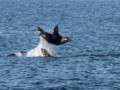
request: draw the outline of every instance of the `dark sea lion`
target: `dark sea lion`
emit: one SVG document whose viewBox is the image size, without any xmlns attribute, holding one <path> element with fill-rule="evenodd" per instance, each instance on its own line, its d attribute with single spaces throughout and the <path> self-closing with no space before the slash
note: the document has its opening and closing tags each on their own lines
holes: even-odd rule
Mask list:
<svg viewBox="0 0 120 90">
<path fill-rule="evenodd" d="M 56 45 L 61 45 L 67 42 L 70 42 L 72 40 L 70 38 L 61 36 L 59 33 L 57 24 L 54 29 L 54 30 L 53 34 L 46 32 L 42 29 L 43 28 L 38 27 L 37 31 L 40 31 L 40 34 L 48 43 Z"/>
<path fill-rule="evenodd" d="M 41 51 L 45 58 L 46 57 L 50 57 L 51 56 L 46 49 L 41 48 Z"/>
</svg>

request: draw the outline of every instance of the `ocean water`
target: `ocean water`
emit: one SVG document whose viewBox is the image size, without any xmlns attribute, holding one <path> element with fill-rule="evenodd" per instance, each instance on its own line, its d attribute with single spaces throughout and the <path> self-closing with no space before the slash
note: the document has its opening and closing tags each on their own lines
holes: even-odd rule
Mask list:
<svg viewBox="0 0 120 90">
<path fill-rule="evenodd" d="M 120 0 L 0 0 L 0 90 L 120 90 Z M 35 31 L 37 28 L 39 26 L 48 32 L 52 33 L 53 29 L 56 24 L 59 26 L 59 31 L 61 35 L 69 37 L 73 40 L 72 41 L 60 46 L 54 46 L 56 52 L 62 57 L 19 57 L 7 56 L 11 53 L 17 51 L 26 52 L 34 48 L 38 45 L 39 39 L 39 34 Z"/>
</svg>

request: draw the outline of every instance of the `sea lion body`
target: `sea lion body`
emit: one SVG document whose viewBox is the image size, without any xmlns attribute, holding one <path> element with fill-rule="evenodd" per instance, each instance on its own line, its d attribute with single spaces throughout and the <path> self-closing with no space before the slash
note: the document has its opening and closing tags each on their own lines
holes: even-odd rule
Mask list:
<svg viewBox="0 0 120 90">
<path fill-rule="evenodd" d="M 70 42 L 71 40 L 71 39 L 67 37 L 63 37 L 59 34 L 58 30 L 58 26 L 55 26 L 53 34 L 46 32 L 42 29 L 39 27 L 38 27 L 37 31 L 40 31 L 40 34 L 48 43 L 56 45 L 61 45 L 67 42 Z"/>
</svg>

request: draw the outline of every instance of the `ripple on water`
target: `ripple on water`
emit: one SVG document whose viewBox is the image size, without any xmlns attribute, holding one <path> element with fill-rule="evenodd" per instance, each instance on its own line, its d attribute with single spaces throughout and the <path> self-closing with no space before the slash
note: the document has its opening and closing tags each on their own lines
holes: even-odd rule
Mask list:
<svg viewBox="0 0 120 90">
<path fill-rule="evenodd" d="M 120 27 L 119 23 L 120 9 L 119 0 L 104 0 L 91 1 L 89 0 L 63 0 L 65 1 L 59 0 L 58 1 L 52 0 L 18 0 L 0 0 L 0 10 L 1 8 L 0 15 L 0 89 L 3 90 L 40 90 L 99 90 L 119 90 L 120 80 L 119 72 L 120 68 L 120 47 L 120 41 L 119 43 L 120 35 L 119 29 Z M 52 57 L 46 58 L 38 57 L 34 58 L 22 57 L 11 57 L 6 55 L 15 51 L 27 51 L 33 48 L 38 44 L 39 40 L 38 35 L 34 30 L 39 26 L 45 28 L 45 32 L 46 31 L 52 32 L 55 24 L 59 24 L 59 30 L 61 35 L 71 37 L 72 41 L 63 45 L 54 47 L 61 57 L 55 57 L 57 58 Z"/>
</svg>

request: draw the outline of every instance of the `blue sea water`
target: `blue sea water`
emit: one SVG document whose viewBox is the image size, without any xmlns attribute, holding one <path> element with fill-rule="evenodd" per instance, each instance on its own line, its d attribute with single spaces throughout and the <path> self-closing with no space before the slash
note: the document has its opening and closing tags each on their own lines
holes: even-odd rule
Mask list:
<svg viewBox="0 0 120 90">
<path fill-rule="evenodd" d="M 0 90 L 120 90 L 120 0 L 0 0 Z M 39 26 L 48 32 L 53 32 L 53 29 L 56 24 L 59 26 L 59 31 L 61 35 L 70 37 L 73 41 L 60 46 L 55 46 L 57 53 L 63 57 L 31 57 L 32 58 L 24 57 L 11 57 L 6 55 L 16 51 L 27 51 L 37 46 L 39 41 L 38 34 L 35 30 Z"/>
</svg>

